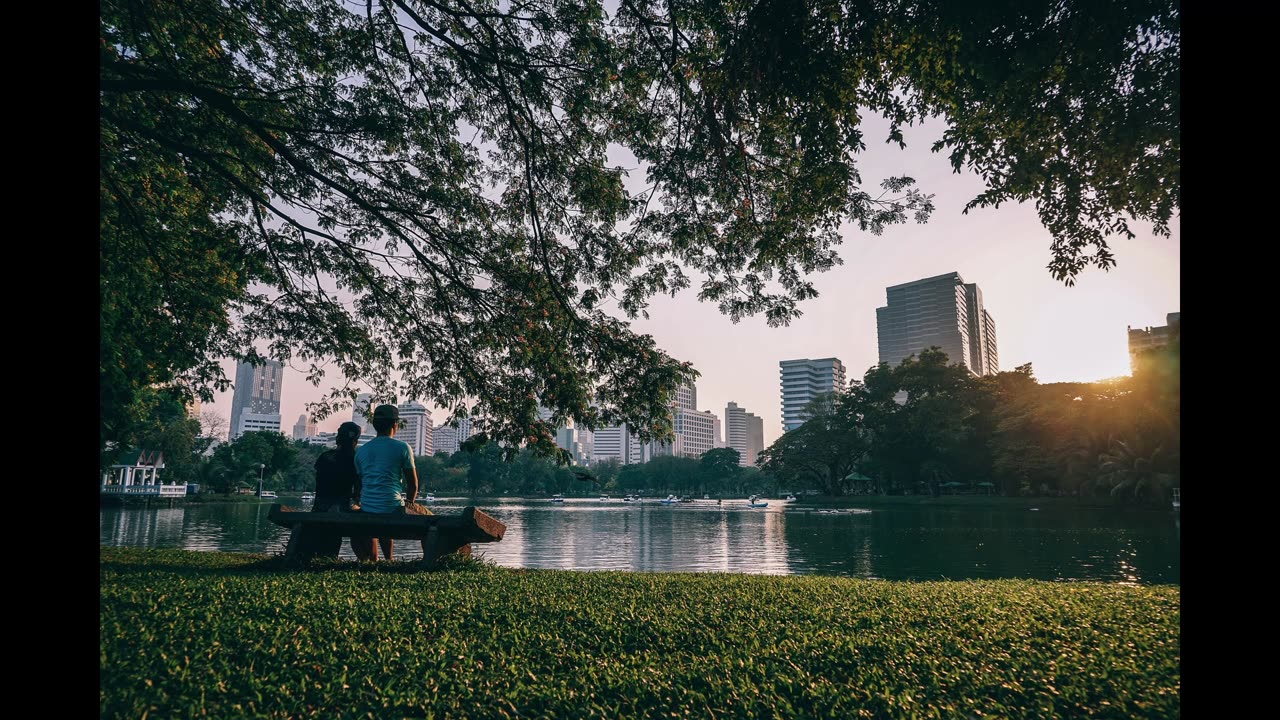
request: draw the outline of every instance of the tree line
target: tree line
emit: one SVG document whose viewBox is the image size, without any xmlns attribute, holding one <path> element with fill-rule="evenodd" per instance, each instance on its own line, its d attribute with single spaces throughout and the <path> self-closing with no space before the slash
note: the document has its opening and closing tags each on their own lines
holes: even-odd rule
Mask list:
<svg viewBox="0 0 1280 720">
<path fill-rule="evenodd" d="M 779 482 L 813 488 L 826 495 L 985 492 L 1007 495 L 1113 496 L 1126 502 L 1155 503 L 1167 501 L 1171 488 L 1180 487 L 1180 339 L 1166 347 L 1139 355 L 1132 376 L 1090 383 L 1038 383 L 1029 364 L 989 376 L 974 376 L 961 364 L 948 364 L 946 353 L 934 347 L 893 367 L 881 362 L 843 391 L 817 398 L 809 408 L 810 418 L 799 428 L 783 435 L 760 455 L 760 468 Z"/>
</svg>

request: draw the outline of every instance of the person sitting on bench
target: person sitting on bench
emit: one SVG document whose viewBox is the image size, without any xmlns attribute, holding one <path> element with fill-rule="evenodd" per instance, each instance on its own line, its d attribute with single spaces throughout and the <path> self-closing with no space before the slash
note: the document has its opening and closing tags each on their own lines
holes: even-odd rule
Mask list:
<svg viewBox="0 0 1280 720">
<path fill-rule="evenodd" d="M 352 512 L 354 503 L 359 494 L 359 486 L 354 463 L 356 447 L 363 428 L 352 422 L 346 422 L 339 426 L 336 437 L 336 449 L 326 451 L 320 455 L 315 464 L 316 476 L 316 496 L 312 508 L 312 512 Z M 317 552 L 324 556 L 337 556 L 341 546 L 342 535 L 332 535 L 316 541 Z M 370 559 L 367 546 L 370 540 L 366 538 L 353 537 L 352 549 L 358 559 L 362 561 Z"/>
<path fill-rule="evenodd" d="M 374 514 L 405 514 L 406 503 L 413 504 L 418 490 L 418 483 L 412 450 L 407 443 L 394 439 L 399 421 L 397 406 L 384 404 L 376 407 L 370 421 L 378 435 L 358 449 L 355 456 L 356 471 L 361 487 L 359 512 Z M 364 545 L 372 558 L 376 560 L 376 545 L 381 545 L 384 560 L 393 560 L 393 538 L 381 538 L 376 541 L 369 539 Z M 356 541 L 353 537 L 353 550 Z"/>
</svg>

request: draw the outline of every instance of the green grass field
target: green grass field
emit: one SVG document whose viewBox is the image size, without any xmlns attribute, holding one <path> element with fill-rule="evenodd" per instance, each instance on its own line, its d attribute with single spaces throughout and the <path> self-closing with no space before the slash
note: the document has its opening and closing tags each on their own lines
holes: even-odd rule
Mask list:
<svg viewBox="0 0 1280 720">
<path fill-rule="evenodd" d="M 101 551 L 100 712 L 110 718 L 595 718 L 1178 717 L 1180 713 L 1180 588 L 1022 581 L 894 582 L 835 578 L 514 570 L 463 562 L 446 571 L 423 572 L 413 562 L 363 568 L 350 563 L 290 571 L 266 556 L 102 547 Z"/>
</svg>

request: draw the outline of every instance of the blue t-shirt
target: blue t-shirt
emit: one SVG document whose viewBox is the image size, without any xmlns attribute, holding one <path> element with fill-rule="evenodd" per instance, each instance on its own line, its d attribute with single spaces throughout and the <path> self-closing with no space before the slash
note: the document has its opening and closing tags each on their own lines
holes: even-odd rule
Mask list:
<svg viewBox="0 0 1280 720">
<path fill-rule="evenodd" d="M 413 454 L 408 444 L 388 436 L 378 436 L 357 449 L 355 457 L 356 472 L 361 477 L 362 489 L 360 500 L 361 511 L 373 513 L 387 513 L 404 506 L 403 470 L 414 469 Z"/>
</svg>

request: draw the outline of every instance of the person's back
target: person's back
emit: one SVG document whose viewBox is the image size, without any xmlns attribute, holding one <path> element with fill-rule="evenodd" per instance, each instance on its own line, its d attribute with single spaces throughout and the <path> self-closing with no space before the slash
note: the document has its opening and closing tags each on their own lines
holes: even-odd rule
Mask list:
<svg viewBox="0 0 1280 720">
<path fill-rule="evenodd" d="M 360 506 L 362 511 L 368 513 L 389 513 L 405 506 L 404 471 L 414 469 L 413 453 L 409 445 L 388 435 L 378 435 L 356 450 L 355 463 L 361 484 Z"/>
<path fill-rule="evenodd" d="M 356 474 L 354 459 L 354 448 L 350 449 L 343 448 L 330 450 L 321 454 L 315 464 L 316 475 L 314 508 L 318 511 L 326 511 L 333 506 L 345 510 L 355 500 Z"/>
</svg>

